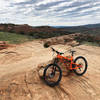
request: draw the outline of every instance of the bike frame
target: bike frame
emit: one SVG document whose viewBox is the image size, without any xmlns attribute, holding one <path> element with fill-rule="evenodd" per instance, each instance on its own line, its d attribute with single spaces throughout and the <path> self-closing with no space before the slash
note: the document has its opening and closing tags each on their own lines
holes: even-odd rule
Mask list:
<svg viewBox="0 0 100 100">
<path fill-rule="evenodd" d="M 73 56 L 70 56 L 71 58 L 66 57 L 62 56 L 59 54 L 57 54 L 57 58 L 61 61 L 60 62 L 64 63 L 65 67 L 66 65 L 64 62 L 64 60 L 69 60 L 70 62 L 69 70 L 70 68 L 70 70 L 77 69 L 82 67 L 82 65 L 74 63 L 73 58 Z M 73 67 L 74 65 L 74 69 Z"/>
</svg>

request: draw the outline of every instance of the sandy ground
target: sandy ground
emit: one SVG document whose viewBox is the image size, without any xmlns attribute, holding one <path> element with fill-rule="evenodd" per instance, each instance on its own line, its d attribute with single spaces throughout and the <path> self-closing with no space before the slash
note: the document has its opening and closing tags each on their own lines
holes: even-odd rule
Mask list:
<svg viewBox="0 0 100 100">
<path fill-rule="evenodd" d="M 77 51 L 75 55 L 75 57 L 80 55 L 85 57 L 87 59 L 88 63 L 88 69 L 86 73 L 82 76 L 81 77 L 77 76 L 73 73 L 70 74 L 72 75 L 67 76 L 63 76 L 63 77 L 59 85 L 55 87 L 52 88 L 46 85 L 40 77 L 39 78 L 38 72 L 39 68 L 37 68 L 39 64 L 47 62 L 52 59 L 55 55 L 53 56 L 50 48 L 44 48 L 43 45 L 41 41 L 32 41 L 34 42 L 30 42 L 26 43 L 13 47 L 0 51 L 0 100 L 48 100 L 46 99 L 51 100 L 100 100 L 100 47 L 90 46 L 83 45 L 72 48 Z M 55 45 L 54 48 L 60 51 L 64 52 L 70 48 L 70 46 L 64 45 Z M 68 51 L 67 53 L 66 51 L 65 55 L 69 55 Z"/>
</svg>

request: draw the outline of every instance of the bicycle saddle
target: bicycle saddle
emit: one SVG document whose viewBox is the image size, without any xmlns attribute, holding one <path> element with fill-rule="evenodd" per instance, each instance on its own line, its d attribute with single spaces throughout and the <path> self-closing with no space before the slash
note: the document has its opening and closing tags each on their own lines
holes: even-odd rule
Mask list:
<svg viewBox="0 0 100 100">
<path fill-rule="evenodd" d="M 74 50 L 70 50 L 71 55 L 73 56 L 76 51 Z"/>
</svg>

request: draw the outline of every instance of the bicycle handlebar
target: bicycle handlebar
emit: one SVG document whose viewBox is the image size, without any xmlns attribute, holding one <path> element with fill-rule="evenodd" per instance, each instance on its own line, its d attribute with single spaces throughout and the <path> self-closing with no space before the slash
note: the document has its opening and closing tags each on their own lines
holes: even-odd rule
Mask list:
<svg viewBox="0 0 100 100">
<path fill-rule="evenodd" d="M 51 46 L 52 51 L 57 53 L 58 54 L 62 55 L 63 54 L 65 53 L 59 52 L 53 48 Z M 72 50 L 69 50 L 72 56 L 73 56 L 76 51 Z"/>
<path fill-rule="evenodd" d="M 58 54 L 62 55 L 63 54 L 65 53 L 59 52 L 53 48 L 51 46 L 52 51 L 57 53 Z"/>
</svg>

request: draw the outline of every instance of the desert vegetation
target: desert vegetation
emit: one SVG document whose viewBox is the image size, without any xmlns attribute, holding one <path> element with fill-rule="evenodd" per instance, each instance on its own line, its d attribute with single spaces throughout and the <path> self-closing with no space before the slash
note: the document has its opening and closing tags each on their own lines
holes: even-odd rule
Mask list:
<svg viewBox="0 0 100 100">
<path fill-rule="evenodd" d="M 28 41 L 34 40 L 33 37 L 29 36 L 27 36 L 19 34 L 6 32 L 0 32 L 0 41 L 6 41 L 11 44 L 17 44 L 22 43 Z"/>
<path fill-rule="evenodd" d="M 58 40 L 60 41 L 60 39 L 59 39 L 56 41 L 56 37 L 58 37 L 63 36 L 63 39 L 61 41 L 62 41 L 65 43 L 69 42 L 69 40 L 71 41 L 75 40 L 76 41 L 80 43 L 78 44 L 82 44 L 84 43 L 89 45 L 94 44 L 92 45 L 100 46 L 100 33 L 99 28 L 100 26 L 98 25 L 91 26 L 91 25 L 84 26 L 72 27 L 68 27 L 70 28 L 66 27 L 60 28 L 47 26 L 43 26 L 33 27 L 26 24 L 22 25 L 8 24 L 0 24 L 0 32 L 1 30 L 0 34 L 1 34 L 0 40 L 2 41 L 2 40 L 6 41 L 10 41 L 10 43 L 20 43 L 24 42 L 28 40 L 39 39 L 47 39 L 51 38 L 51 41 L 54 36 L 55 38 L 54 37 L 53 41 L 57 42 Z M 75 35 L 71 37 L 69 37 L 67 36 L 72 34 L 76 34 L 76 37 Z M 48 43 L 50 43 L 50 41 L 48 42 L 47 40 L 47 43 L 43 46 L 47 46 L 48 48 Z M 81 34 L 77 36 L 77 33 L 79 33 Z M 4 38 L 5 37 L 7 38 Z M 67 37 L 69 38 L 66 38 Z"/>
<path fill-rule="evenodd" d="M 33 37 L 37 39 L 38 39 L 42 38 L 41 39 L 47 38 L 60 36 L 65 35 L 72 34 L 72 32 L 69 32 L 65 29 L 60 29 L 48 26 L 33 27 L 25 24 L 26 25 L 21 25 L 7 24 L 0 24 L 0 31 L 14 33 L 25 35 L 28 35 Z"/>
<path fill-rule="evenodd" d="M 97 35 L 93 36 L 95 35 L 85 34 L 80 34 L 79 36 L 75 37 L 75 40 L 81 44 L 85 44 L 83 43 L 90 45 L 100 46 L 100 36 L 95 36 Z"/>
</svg>

